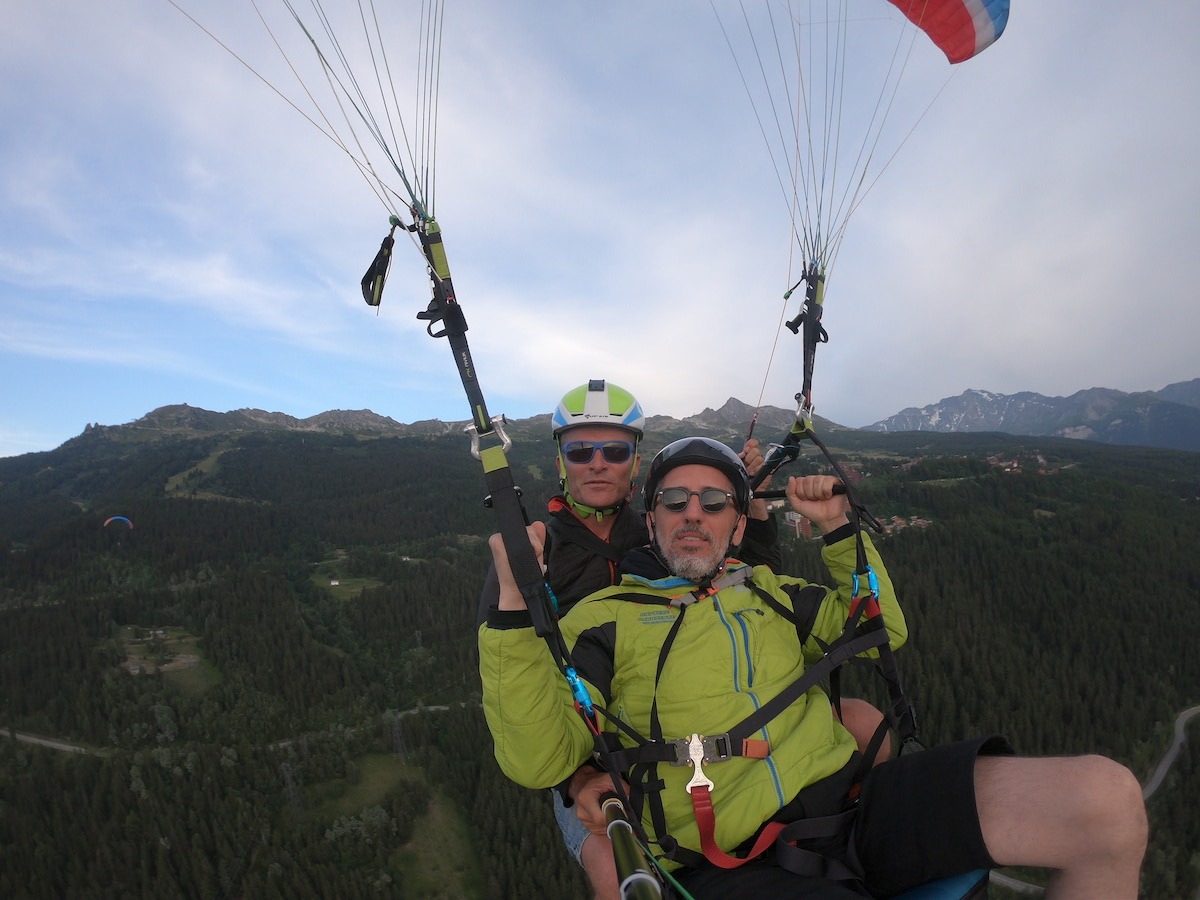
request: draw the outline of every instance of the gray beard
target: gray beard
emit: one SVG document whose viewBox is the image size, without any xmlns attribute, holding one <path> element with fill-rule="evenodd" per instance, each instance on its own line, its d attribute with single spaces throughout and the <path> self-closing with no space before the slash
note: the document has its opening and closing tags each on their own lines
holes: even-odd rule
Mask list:
<svg viewBox="0 0 1200 900">
<path fill-rule="evenodd" d="M 669 570 L 675 575 L 696 583 L 700 582 L 716 573 L 724 562 L 726 554 L 725 550 L 718 549 L 714 543 L 711 552 L 702 554 L 686 553 L 675 553 L 663 548 L 660 543 L 658 550 Z M 703 533 L 711 539 L 712 535 L 705 531 Z"/>
</svg>

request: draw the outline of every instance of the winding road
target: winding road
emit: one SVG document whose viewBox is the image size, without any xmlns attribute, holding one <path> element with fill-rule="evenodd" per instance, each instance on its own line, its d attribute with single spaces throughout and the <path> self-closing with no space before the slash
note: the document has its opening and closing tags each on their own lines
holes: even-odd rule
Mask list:
<svg viewBox="0 0 1200 900">
<path fill-rule="evenodd" d="M 1191 719 L 1200 714 L 1200 706 L 1196 706 L 1182 712 L 1176 719 L 1174 740 L 1170 748 L 1159 763 L 1150 779 L 1144 787 L 1143 796 L 1147 800 L 1157 791 L 1170 768 L 1174 764 L 1183 745 L 1187 741 L 1186 726 Z"/>
</svg>

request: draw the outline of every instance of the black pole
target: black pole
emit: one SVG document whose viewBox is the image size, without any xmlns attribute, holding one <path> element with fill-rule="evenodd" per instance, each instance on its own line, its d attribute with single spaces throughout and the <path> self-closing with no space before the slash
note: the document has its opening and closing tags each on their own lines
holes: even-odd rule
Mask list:
<svg viewBox="0 0 1200 900">
<path fill-rule="evenodd" d="M 621 896 L 622 900 L 662 900 L 662 886 L 653 872 L 635 838 L 631 824 L 626 816 L 622 803 L 615 793 L 610 792 L 601 797 L 601 807 L 605 814 L 608 835 L 612 843 Z"/>
</svg>

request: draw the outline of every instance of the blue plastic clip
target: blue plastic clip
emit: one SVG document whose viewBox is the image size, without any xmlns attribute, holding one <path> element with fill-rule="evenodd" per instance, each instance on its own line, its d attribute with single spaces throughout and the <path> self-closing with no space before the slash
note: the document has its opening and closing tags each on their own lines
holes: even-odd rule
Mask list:
<svg viewBox="0 0 1200 900">
<path fill-rule="evenodd" d="M 594 715 L 594 706 L 586 686 L 573 667 L 567 667 L 564 672 L 575 701 L 589 718 Z"/>
<path fill-rule="evenodd" d="M 879 586 L 878 577 L 871 566 L 867 564 L 865 571 L 871 596 L 878 598 L 879 590 Z M 852 578 L 852 597 L 857 597 L 859 593 L 859 572 L 854 572 Z"/>
</svg>

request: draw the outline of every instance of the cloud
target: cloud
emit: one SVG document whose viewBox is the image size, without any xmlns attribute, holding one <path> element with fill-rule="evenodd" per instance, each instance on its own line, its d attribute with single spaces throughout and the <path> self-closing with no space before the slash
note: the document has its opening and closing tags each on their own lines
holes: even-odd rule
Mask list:
<svg viewBox="0 0 1200 900">
<path fill-rule="evenodd" d="M 232 408 L 272 403 L 295 415 L 366 406 L 399 419 L 467 417 L 451 355 L 414 317 L 429 300 L 424 265 L 404 234 L 379 316 L 362 303 L 357 283 L 387 229 L 387 211 L 343 152 L 171 6 L 84 7 L 56 0 L 8 11 L 0 62 L 0 302 L 3 378 L 38 368 L 39 409 L 0 404 L 12 431 L 73 434 L 104 415 L 137 417 L 163 401 Z M 478 370 L 496 411 L 518 416 L 548 409 L 559 392 L 590 377 L 608 377 L 636 391 L 651 411 L 687 416 L 730 396 L 788 407 L 799 385 L 800 342 L 778 324 L 799 308 L 781 295 L 799 276 L 785 201 L 736 66 L 710 8 L 625 7 L 620 9 L 471 2 L 447 9 L 438 103 L 436 207 Z M 832 339 L 818 351 L 814 393 L 819 414 L 856 426 L 972 388 L 1065 394 L 1094 385 L 1147 390 L 1196 376 L 1192 341 L 1200 316 L 1187 291 L 1196 280 L 1198 180 L 1191 161 L 1200 123 L 1190 111 L 1200 80 L 1186 39 L 1200 24 L 1200 9 L 1188 4 L 1103 7 L 1066 1 L 1018 7 L 1002 40 L 948 80 L 937 56 L 914 52 L 907 77 L 934 105 L 896 108 L 897 125 L 921 121 L 854 215 L 830 279 L 824 318 Z M 248 3 L 223 0 L 188 9 L 300 107 L 312 108 Z M 388 23 L 391 73 L 405 117 L 415 111 L 416 21 L 404 14 Z M 311 54 L 280 5 L 264 7 L 314 88 Z M 70 385 L 53 376 L 54 361 L 72 372 Z"/>
</svg>

